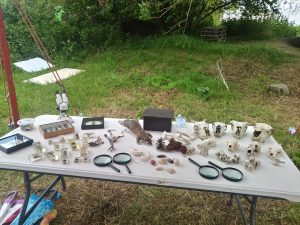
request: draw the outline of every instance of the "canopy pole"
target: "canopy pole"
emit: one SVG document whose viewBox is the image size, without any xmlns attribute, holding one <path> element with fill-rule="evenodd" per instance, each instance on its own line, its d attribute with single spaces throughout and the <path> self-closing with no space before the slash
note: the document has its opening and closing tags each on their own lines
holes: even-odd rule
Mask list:
<svg viewBox="0 0 300 225">
<path fill-rule="evenodd" d="M 14 83 L 13 75 L 12 70 L 11 63 L 6 35 L 5 31 L 3 15 L 1 5 L 0 3 L 0 46 L 1 46 L 0 50 L 2 51 L 0 55 L 2 55 L 3 59 L 3 63 L 4 71 L 6 77 L 9 94 L 10 103 L 13 119 L 15 129 L 17 126 L 18 128 L 17 122 L 20 118 L 19 113 L 17 100 Z"/>
</svg>

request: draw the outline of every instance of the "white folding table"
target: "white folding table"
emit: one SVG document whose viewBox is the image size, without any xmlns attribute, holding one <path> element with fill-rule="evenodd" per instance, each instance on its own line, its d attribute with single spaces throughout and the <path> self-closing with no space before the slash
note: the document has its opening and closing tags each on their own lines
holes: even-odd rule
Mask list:
<svg viewBox="0 0 300 225">
<path fill-rule="evenodd" d="M 222 167 L 231 166 L 243 171 L 244 176 L 243 180 L 239 182 L 231 182 L 225 179 L 220 174 L 219 178 L 212 180 L 205 179 L 198 174 L 199 168 L 188 161 L 187 157 L 178 152 L 161 152 L 155 148 L 156 140 L 161 136 L 161 132 L 150 132 L 153 136 L 153 145 L 141 144 L 136 144 L 136 139 L 131 131 L 124 131 L 125 137 L 119 139 L 115 145 L 116 151 L 112 152 L 106 151 L 110 146 L 107 139 L 104 138 L 104 134 L 108 134 L 107 130 L 112 129 L 117 134 L 122 132 L 125 128 L 117 122 L 121 119 L 105 118 L 104 129 L 86 130 L 81 130 L 82 117 L 73 117 L 74 123 L 75 131 L 82 135 L 87 132 L 95 132 L 96 136 L 100 136 L 104 140 L 105 144 L 95 147 L 89 147 L 91 160 L 96 156 L 102 154 L 108 154 L 112 156 L 117 153 L 124 152 L 130 152 L 131 147 L 132 148 L 151 153 L 154 160 L 157 154 L 165 154 L 170 158 L 177 158 L 181 161 L 179 166 L 169 164 L 164 167 L 169 168 L 175 168 L 176 174 L 171 174 L 166 171 L 156 171 L 154 166 L 147 162 L 143 162 L 137 157 L 133 157 L 129 165 L 133 174 L 128 174 L 124 166 L 116 165 L 122 172 L 118 173 L 109 167 L 98 167 L 94 165 L 92 160 L 90 163 L 73 163 L 73 159 L 81 154 L 77 151 L 71 151 L 71 164 L 67 165 L 63 165 L 61 161 L 53 162 L 46 159 L 35 162 L 30 162 L 27 157 L 34 152 L 33 146 L 27 147 L 11 154 L 6 154 L 0 151 L 0 169 L 23 171 L 26 189 L 25 205 L 22 210 L 19 224 L 22 224 L 34 209 L 33 207 L 25 214 L 25 208 L 31 193 L 31 182 L 46 174 L 53 174 L 58 176 L 56 178 L 41 196 L 40 200 L 59 182 L 61 181 L 65 190 L 64 176 L 87 178 L 152 185 L 225 193 L 230 195 L 230 200 L 235 199 L 240 210 L 244 224 L 254 224 L 256 204 L 258 197 L 265 197 L 285 199 L 294 202 L 300 202 L 300 174 L 298 169 L 289 158 L 285 152 L 280 159 L 285 162 L 277 167 L 273 165 L 271 160 L 267 157 L 268 147 L 277 144 L 273 137 L 267 139 L 262 145 L 262 151 L 257 157 L 261 162 L 261 166 L 252 173 L 245 170 L 243 163 L 246 158 L 245 152 L 251 138 L 253 127 L 248 127 L 246 135 L 239 140 L 240 147 L 241 163 L 238 165 L 232 164 L 228 165 L 217 160 L 216 152 L 221 149 L 226 149 L 225 144 L 232 137 L 230 126 L 222 137 L 216 139 L 217 145 L 209 151 L 208 157 L 204 157 L 197 153 L 195 153 L 189 156 L 201 165 L 207 165 L 209 159 Z M 22 131 L 18 128 L 4 136 L 20 133 L 32 139 L 36 142 L 39 141 L 49 150 L 53 150 L 53 146 L 48 145 L 48 141 L 43 138 L 38 128 L 39 125 L 58 121 L 58 116 L 54 115 L 43 115 L 35 118 L 35 128 L 30 131 Z M 245 213 L 240 201 L 240 196 L 244 197 L 251 203 L 249 220 L 246 219 Z M 193 124 L 188 123 L 185 128 L 180 128 L 180 131 L 187 133 L 192 134 L 193 130 Z M 197 144 L 201 143 L 201 140 L 195 140 L 191 144 L 196 148 Z M 34 172 L 39 174 L 34 177 L 30 177 L 30 172 Z M 173 123 L 172 132 L 176 132 L 178 130 Z M 73 137 L 74 134 L 67 134 L 67 138 Z"/>
</svg>

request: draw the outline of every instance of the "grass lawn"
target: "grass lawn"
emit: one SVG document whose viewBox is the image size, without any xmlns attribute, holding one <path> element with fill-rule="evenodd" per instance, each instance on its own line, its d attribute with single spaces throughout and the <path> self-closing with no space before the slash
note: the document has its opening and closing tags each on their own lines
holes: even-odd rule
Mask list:
<svg viewBox="0 0 300 225">
<path fill-rule="evenodd" d="M 86 70 L 79 75 L 64 81 L 71 98 L 73 108 L 77 108 L 83 115 L 127 118 L 140 117 L 146 107 L 169 108 L 184 115 L 189 119 L 200 120 L 205 119 L 209 122 L 237 120 L 247 121 L 251 123 L 262 122 L 270 124 L 275 130 L 274 135 L 277 141 L 282 144 L 286 152 L 300 165 L 300 160 L 295 155 L 300 154 L 300 138 L 286 134 L 288 127 L 300 125 L 299 117 L 300 113 L 300 50 L 289 47 L 282 43 L 274 42 L 207 43 L 185 36 L 169 36 L 166 37 L 129 41 L 119 46 L 98 53 L 79 62 L 70 62 L 66 59 L 60 64 L 66 67 L 72 67 Z M 241 224 L 241 219 L 236 206 L 226 207 L 227 196 L 209 193 L 143 186 L 67 178 L 68 191 L 64 193 L 57 207 L 59 215 L 52 224 L 199 224 Z M 60 88 L 56 85 L 41 86 L 21 82 L 36 75 L 21 72 L 15 69 L 15 82 L 21 117 L 33 117 L 43 114 L 56 114 L 54 92 Z M 257 224 L 300 224 L 300 205 L 278 200 L 260 199 L 257 208 Z M 1 171 L 1 197 L 9 190 L 16 189 L 23 190 L 21 173 Z M 287 84 L 292 91 L 292 95 L 284 97 L 266 94 L 267 85 L 280 82 Z M 8 112 L 2 97 L 0 101 L 1 134 L 8 132 L 6 127 Z M 222 70 L 230 89 L 229 93 L 218 76 L 217 63 L 218 59 L 222 66 Z M 42 187 L 46 179 L 36 183 L 36 187 Z"/>
</svg>

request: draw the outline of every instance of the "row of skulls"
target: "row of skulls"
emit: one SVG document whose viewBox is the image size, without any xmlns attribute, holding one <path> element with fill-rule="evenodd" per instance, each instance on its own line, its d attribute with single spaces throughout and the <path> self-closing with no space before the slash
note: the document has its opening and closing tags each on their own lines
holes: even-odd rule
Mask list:
<svg viewBox="0 0 300 225">
<path fill-rule="evenodd" d="M 261 143 L 271 136 L 273 130 L 271 126 L 267 124 L 263 123 L 255 123 L 254 130 L 251 137 L 252 142 L 248 146 L 246 150 L 247 157 L 252 159 L 261 152 Z M 207 152 L 209 148 L 215 146 L 215 141 L 209 139 L 211 137 L 209 125 L 205 120 L 200 122 L 192 121 L 194 124 L 194 132 L 201 140 L 208 139 L 210 140 L 205 141 L 197 146 L 201 149 L 204 156 L 207 156 Z M 226 143 L 228 151 L 233 152 L 239 149 L 238 139 L 242 138 L 245 134 L 249 125 L 248 122 L 242 122 L 233 120 L 230 122 L 233 139 L 230 140 Z M 275 145 L 268 148 L 268 157 L 273 161 L 273 165 L 278 166 L 282 161 L 278 158 L 283 154 L 283 150 L 281 145 Z M 212 125 L 213 133 L 215 137 L 221 137 L 227 129 L 227 124 L 220 122 L 214 122 Z"/>
<path fill-rule="evenodd" d="M 254 125 L 254 130 L 251 138 L 253 141 L 264 142 L 265 139 L 271 136 L 273 128 L 269 125 L 264 123 L 256 123 L 255 127 Z M 209 124 L 204 120 L 199 122 L 193 121 L 194 125 L 194 133 L 202 140 L 209 138 L 211 135 L 209 128 Z M 230 123 L 233 137 L 238 139 L 242 138 L 245 134 L 249 125 L 248 122 L 243 122 L 232 120 Z M 219 137 L 221 137 L 227 129 L 227 125 L 225 123 L 219 122 L 215 122 L 212 124 L 213 132 L 214 136 Z"/>
</svg>

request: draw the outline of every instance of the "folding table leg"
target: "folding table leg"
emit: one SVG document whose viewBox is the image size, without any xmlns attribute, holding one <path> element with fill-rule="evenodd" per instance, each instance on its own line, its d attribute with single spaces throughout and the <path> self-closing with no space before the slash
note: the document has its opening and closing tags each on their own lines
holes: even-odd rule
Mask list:
<svg viewBox="0 0 300 225">
<path fill-rule="evenodd" d="M 55 178 L 54 180 L 45 190 L 39 197 L 38 199 L 33 205 L 26 213 L 26 211 L 31 193 L 31 182 L 41 177 L 43 175 L 41 174 L 37 176 L 32 179 L 30 179 L 30 174 L 28 171 L 24 171 L 23 173 L 24 177 L 24 181 L 26 190 L 26 194 L 25 198 L 20 214 L 18 224 L 19 225 L 25 224 L 24 223 L 29 216 L 34 210 L 41 201 L 52 189 L 58 182 L 61 182 L 64 190 L 66 189 L 66 185 L 65 182 L 64 177 L 60 175 Z"/>
<path fill-rule="evenodd" d="M 22 225 L 25 221 L 25 216 L 26 210 L 31 193 L 31 187 L 30 180 L 30 176 L 28 171 L 24 171 L 23 173 L 24 177 L 24 181 L 26 190 L 26 194 L 24 202 L 21 210 L 19 219 L 18 224 L 18 225 Z"/>
<path fill-rule="evenodd" d="M 255 223 L 255 213 L 257 200 L 257 196 L 253 196 L 252 198 L 250 210 L 250 215 L 249 222 L 250 220 L 250 225 L 254 225 Z"/>
<path fill-rule="evenodd" d="M 247 221 L 244 209 L 241 204 L 239 195 L 234 195 L 236 202 L 241 214 L 243 222 L 244 225 L 247 225 Z"/>
<path fill-rule="evenodd" d="M 246 200 L 250 203 L 249 221 L 249 223 L 251 225 L 255 225 L 255 215 L 256 205 L 258 197 L 257 196 L 253 196 L 250 198 L 246 196 L 244 196 Z M 240 212 L 242 217 L 243 223 L 245 225 L 249 224 L 248 223 L 247 219 L 246 218 L 246 214 L 244 209 L 242 205 L 240 200 L 240 196 L 236 194 L 231 194 L 233 195 L 235 199 Z"/>
<path fill-rule="evenodd" d="M 230 194 L 229 197 L 229 199 L 227 203 L 228 206 L 232 206 L 233 199 L 234 195 L 232 194 Z"/>
</svg>

